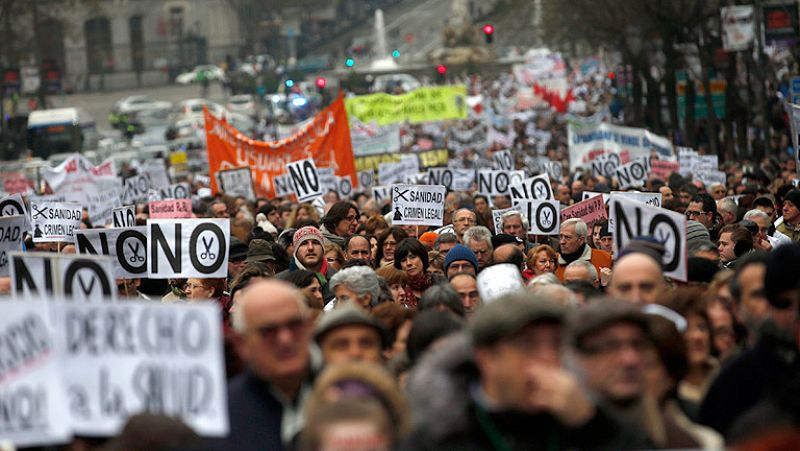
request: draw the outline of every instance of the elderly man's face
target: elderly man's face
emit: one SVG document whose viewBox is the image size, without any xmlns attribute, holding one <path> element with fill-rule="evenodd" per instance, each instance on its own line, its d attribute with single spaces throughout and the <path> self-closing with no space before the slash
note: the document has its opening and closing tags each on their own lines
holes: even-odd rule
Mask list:
<svg viewBox="0 0 800 451">
<path fill-rule="evenodd" d="M 559 236 L 560 240 L 560 247 L 561 253 L 571 254 L 577 252 L 581 246 L 585 243 L 586 237 L 579 237 L 576 232 L 574 223 L 561 228 Z"/>
<path fill-rule="evenodd" d="M 660 265 L 652 258 L 646 255 L 637 253 L 624 256 L 613 268 L 611 283 L 608 288 L 609 294 L 624 300 L 640 305 L 655 303 L 664 286 L 663 274 Z"/>
</svg>

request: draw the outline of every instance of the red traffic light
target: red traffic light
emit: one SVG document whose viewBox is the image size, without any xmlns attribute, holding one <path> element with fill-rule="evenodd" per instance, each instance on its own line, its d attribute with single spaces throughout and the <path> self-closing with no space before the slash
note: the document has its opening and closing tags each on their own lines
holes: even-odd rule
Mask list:
<svg viewBox="0 0 800 451">
<path fill-rule="evenodd" d="M 326 79 L 322 77 L 318 77 L 315 82 L 317 87 L 320 89 L 324 89 L 326 85 Z"/>
<path fill-rule="evenodd" d="M 437 70 L 438 73 L 444 75 L 447 71 L 447 69 L 445 65 L 440 65 L 442 64 L 438 65 Z"/>
<path fill-rule="evenodd" d="M 494 27 L 490 24 L 486 24 L 483 28 L 483 32 L 487 35 L 489 35 L 493 34 L 494 31 Z"/>
<path fill-rule="evenodd" d="M 607 78 L 613 81 L 614 80 L 616 79 L 616 75 L 615 72 L 611 71 L 610 70 L 607 74 Z"/>
</svg>

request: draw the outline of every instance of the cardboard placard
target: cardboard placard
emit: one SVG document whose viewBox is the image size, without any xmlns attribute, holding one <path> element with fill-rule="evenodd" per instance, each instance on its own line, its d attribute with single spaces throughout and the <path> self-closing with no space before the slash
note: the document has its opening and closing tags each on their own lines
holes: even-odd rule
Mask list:
<svg viewBox="0 0 800 451">
<path fill-rule="evenodd" d="M 392 195 L 392 225 L 422 225 L 443 226 L 444 200 L 446 193 L 446 187 L 438 185 L 434 186 L 428 185 L 392 185 L 391 191 Z"/>
<path fill-rule="evenodd" d="M 248 200 L 255 200 L 256 196 L 254 191 L 251 171 L 249 167 L 243 167 L 239 168 L 218 171 L 217 176 L 219 180 L 220 188 L 227 195 L 235 197 L 241 196 Z"/>
<path fill-rule="evenodd" d="M 520 184 L 525 178 L 524 171 L 511 171 L 489 170 L 479 170 L 477 176 L 478 192 L 482 194 L 491 196 L 498 195 L 505 195 L 509 193 L 510 186 Z"/>
<path fill-rule="evenodd" d="M 616 174 L 616 170 L 622 163 L 620 156 L 615 153 L 606 153 L 598 156 L 591 160 L 590 165 L 591 171 L 594 176 L 602 176 L 610 178 Z"/>
<path fill-rule="evenodd" d="M 117 288 L 113 272 L 111 259 L 104 256 L 96 256 L 34 252 L 10 252 L 10 273 L 11 277 L 12 297 L 16 299 L 22 298 L 27 299 L 38 297 L 48 298 L 61 297 L 80 302 L 99 302 L 105 300 L 117 300 Z"/>
<path fill-rule="evenodd" d="M 30 229 L 30 216 L 28 213 L 27 208 L 21 194 L 16 193 L 6 197 L 0 198 L 0 216 L 13 216 L 20 215 L 25 218 L 26 229 Z"/>
<path fill-rule="evenodd" d="M 528 233 L 538 235 L 558 235 L 560 227 L 560 202 L 551 200 L 522 200 L 516 203 L 523 216 L 527 218 L 529 225 Z"/>
<path fill-rule="evenodd" d="M 625 189 L 633 187 L 643 187 L 650 171 L 650 157 L 643 157 L 634 160 L 616 169 L 615 174 L 618 180 L 620 189 Z"/>
<path fill-rule="evenodd" d="M 299 161 L 287 164 L 287 170 L 299 202 L 304 202 L 318 196 L 323 195 L 323 189 L 319 175 L 315 164 L 312 159 L 306 159 Z"/>
<path fill-rule="evenodd" d="M 64 202 L 43 202 L 31 199 L 31 223 L 33 239 L 34 242 L 74 242 L 74 231 L 79 229 L 82 216 L 82 206 L 76 203 Z"/>
<path fill-rule="evenodd" d="M 651 173 L 658 177 L 666 180 L 673 173 L 678 173 L 680 170 L 680 164 L 676 162 L 661 160 L 656 160 L 654 159 L 650 161 L 651 167 Z"/>
<path fill-rule="evenodd" d="M 151 186 L 150 179 L 145 175 L 136 175 L 125 179 L 123 185 L 123 191 L 122 200 L 123 204 L 134 204 L 148 201 L 148 194 L 152 187 Z"/>
<path fill-rule="evenodd" d="M 161 188 L 158 192 L 160 196 L 160 200 L 179 199 L 191 199 L 191 186 L 187 183 L 179 183 L 170 185 L 166 188 Z"/>
<path fill-rule="evenodd" d="M 696 170 L 693 174 L 695 180 L 702 182 L 707 189 L 712 185 L 718 183 L 726 186 L 727 177 L 725 173 L 721 171 L 715 170 Z"/>
<path fill-rule="evenodd" d="M 497 170 L 506 171 L 511 171 L 515 170 L 514 159 L 510 151 L 508 150 L 496 151 L 492 156 L 493 169 Z"/>
<path fill-rule="evenodd" d="M 517 184 L 512 184 L 509 188 L 509 192 L 511 196 L 512 203 L 524 200 L 554 200 L 554 195 L 548 174 L 544 173 L 533 177 L 528 178 Z"/>
<path fill-rule="evenodd" d="M 79 255 L 104 255 L 110 257 L 112 262 L 113 274 L 114 278 L 141 278 L 147 276 L 148 268 L 147 262 L 148 250 L 147 227 L 141 226 L 106 229 L 89 229 L 81 230 L 76 233 L 76 247 Z"/>
<path fill-rule="evenodd" d="M 132 227 L 136 225 L 135 214 L 135 206 L 129 205 L 128 206 L 124 206 L 113 209 L 112 213 L 113 225 L 114 228 L 127 227 Z"/>
<path fill-rule="evenodd" d="M 148 233 L 148 277 L 157 279 L 178 278 L 222 278 L 227 276 L 227 266 L 230 243 L 230 234 L 229 219 L 149 219 L 147 223 Z"/>
<path fill-rule="evenodd" d="M 192 218 L 192 202 L 188 199 L 170 199 L 172 200 L 155 201 L 149 202 L 148 206 L 149 212 L 149 217 L 153 219 L 184 218 Z"/>
<path fill-rule="evenodd" d="M 150 188 L 158 190 L 164 188 L 170 187 L 170 180 L 164 159 L 158 158 L 154 158 L 143 161 L 140 166 L 140 172 L 148 178 L 150 182 Z"/>
<path fill-rule="evenodd" d="M 598 195 L 564 208 L 560 213 L 560 218 L 561 222 L 573 218 L 578 218 L 587 224 L 588 231 L 591 231 L 594 224 L 599 221 L 608 218 L 603 197 Z"/>
<path fill-rule="evenodd" d="M 24 234 L 27 230 L 25 217 L 20 214 L 15 216 L 4 216 L 0 217 L 0 277 L 9 275 L 9 271 L 10 253 L 16 251 L 22 251 L 22 246 Z"/>
<path fill-rule="evenodd" d="M 494 226 L 495 234 L 503 233 L 502 230 L 503 215 L 509 211 L 516 211 L 521 212 L 519 206 L 514 206 L 509 208 L 501 209 L 494 209 L 490 211 L 492 211 L 492 215 Z"/>
</svg>

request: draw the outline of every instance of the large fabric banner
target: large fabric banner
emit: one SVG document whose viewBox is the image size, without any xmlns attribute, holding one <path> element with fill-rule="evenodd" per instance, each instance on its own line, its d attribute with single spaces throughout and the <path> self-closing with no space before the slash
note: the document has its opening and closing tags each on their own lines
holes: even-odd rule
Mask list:
<svg viewBox="0 0 800 451">
<path fill-rule="evenodd" d="M 405 122 L 416 123 L 468 118 L 468 107 L 466 101 L 467 94 L 465 86 L 461 85 L 419 88 L 409 93 L 401 95 L 393 95 L 382 93 L 353 97 L 345 100 L 348 117 L 356 119 L 363 123 L 374 123 L 378 125 L 385 125 Z"/>
<path fill-rule="evenodd" d="M 348 124 L 342 97 L 341 96 L 296 134 L 288 138 L 272 142 L 262 142 L 249 139 L 224 121 L 216 118 L 206 112 L 205 117 L 209 168 L 211 188 L 216 193 L 219 189 L 216 180 L 216 173 L 221 170 L 250 166 L 257 196 L 272 198 L 276 196 L 274 181 L 286 173 L 286 164 L 308 158 L 312 158 L 318 168 L 332 168 L 337 176 L 349 176 L 353 186 L 358 186 Z"/>
<path fill-rule="evenodd" d="M 603 123 L 580 125 L 569 123 L 568 128 L 568 135 L 570 166 L 571 172 L 600 156 L 612 153 L 620 155 L 622 165 L 641 157 L 650 157 L 654 151 L 660 160 L 676 161 L 672 144 L 668 139 L 651 133 L 645 129 L 619 126 Z"/>
</svg>

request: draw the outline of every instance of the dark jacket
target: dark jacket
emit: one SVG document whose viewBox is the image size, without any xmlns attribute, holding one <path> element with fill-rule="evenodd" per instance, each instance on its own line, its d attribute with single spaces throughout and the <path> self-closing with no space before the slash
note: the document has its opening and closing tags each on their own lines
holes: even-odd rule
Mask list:
<svg viewBox="0 0 800 451">
<path fill-rule="evenodd" d="M 779 337 L 772 323 L 766 322 L 761 335 L 754 347 L 745 351 L 737 358 L 724 367 L 710 387 L 701 405 L 698 421 L 715 429 L 727 439 L 735 432 L 731 427 L 736 420 L 759 402 L 768 398 L 776 398 L 800 372 L 800 356 L 797 345 Z"/>
<path fill-rule="evenodd" d="M 250 369 L 246 369 L 228 383 L 228 408 L 230 431 L 227 437 L 210 441 L 209 445 L 221 451 L 276 450 L 284 449 L 281 437 L 281 432 L 283 409 L 282 404 L 273 395 L 268 388 L 268 384 L 259 379 Z"/>
<path fill-rule="evenodd" d="M 566 428 L 553 416 L 545 413 L 533 414 L 509 411 L 501 412 L 488 412 L 479 406 L 470 393 L 470 387 L 478 383 L 479 374 L 472 357 L 473 351 L 466 335 L 456 335 L 423 359 L 413 372 L 409 380 L 407 390 L 414 415 L 411 434 L 400 449 L 410 450 L 459 450 L 498 449 L 498 437 L 513 450 L 560 449 L 576 448 L 581 449 L 627 449 L 633 447 L 625 445 L 621 426 L 599 409 L 595 417 L 582 427 L 575 429 Z M 491 432 L 494 427 L 499 434 Z"/>
</svg>

